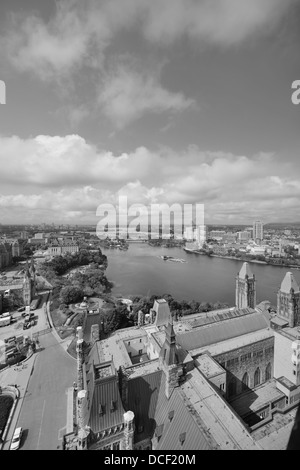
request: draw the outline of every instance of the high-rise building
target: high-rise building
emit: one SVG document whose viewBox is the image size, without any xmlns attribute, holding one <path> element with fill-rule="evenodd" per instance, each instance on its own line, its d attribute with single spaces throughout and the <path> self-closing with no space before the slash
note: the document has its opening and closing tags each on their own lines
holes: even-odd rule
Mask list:
<svg viewBox="0 0 300 470">
<path fill-rule="evenodd" d="M 241 242 L 246 241 L 244 242 L 248 241 L 251 235 L 249 231 L 240 231 L 238 232 L 237 233 L 238 241 Z"/>
<path fill-rule="evenodd" d="M 262 240 L 263 238 L 263 223 L 260 221 L 255 221 L 253 224 L 253 237 L 255 241 L 255 239 Z"/>
<path fill-rule="evenodd" d="M 199 247 L 201 248 L 206 241 L 207 239 L 207 234 L 206 225 L 200 225 L 196 227 L 195 232 L 195 239 L 198 244 Z"/>
<path fill-rule="evenodd" d="M 192 226 L 190 227 L 186 227 L 184 233 L 184 237 L 186 240 L 193 241 L 194 239 L 194 231 Z"/>
</svg>

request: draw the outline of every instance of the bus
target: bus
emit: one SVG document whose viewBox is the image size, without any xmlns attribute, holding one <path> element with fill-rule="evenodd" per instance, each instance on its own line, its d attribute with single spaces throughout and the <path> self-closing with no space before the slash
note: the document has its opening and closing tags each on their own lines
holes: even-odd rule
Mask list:
<svg viewBox="0 0 300 470">
<path fill-rule="evenodd" d="M 32 300 L 31 304 L 30 305 L 30 310 L 36 310 L 38 308 L 40 301 L 40 297 L 37 298 Z"/>
</svg>

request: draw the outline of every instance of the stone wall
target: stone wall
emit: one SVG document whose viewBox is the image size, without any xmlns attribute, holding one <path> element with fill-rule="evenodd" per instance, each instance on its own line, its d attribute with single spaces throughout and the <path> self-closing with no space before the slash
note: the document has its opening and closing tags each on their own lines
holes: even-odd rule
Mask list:
<svg viewBox="0 0 300 470">
<path fill-rule="evenodd" d="M 259 384 L 254 384 L 254 378 L 255 372 L 259 367 L 260 373 L 260 383 L 266 382 L 266 369 L 269 363 L 271 367 L 270 374 L 270 378 L 272 378 L 274 373 L 274 337 L 271 337 L 264 340 L 241 347 L 219 355 L 214 356 L 214 358 L 227 372 L 227 379 L 226 396 L 230 398 L 248 389 L 252 389 Z M 242 381 L 245 373 L 247 373 L 249 378 L 248 386 L 243 389 Z M 229 385 L 235 381 L 236 383 L 236 390 L 233 394 L 233 385 Z"/>
</svg>

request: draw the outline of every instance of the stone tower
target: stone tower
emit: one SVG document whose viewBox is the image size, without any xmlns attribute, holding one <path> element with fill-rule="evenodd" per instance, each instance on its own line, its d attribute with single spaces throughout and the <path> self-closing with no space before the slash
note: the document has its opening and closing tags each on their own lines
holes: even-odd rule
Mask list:
<svg viewBox="0 0 300 470">
<path fill-rule="evenodd" d="M 133 412 L 129 410 L 129 411 L 125 412 L 123 416 L 124 420 L 124 445 L 125 449 L 123 450 L 131 450 L 133 449 L 134 431 L 134 414 Z"/>
<path fill-rule="evenodd" d="M 30 306 L 33 297 L 32 292 L 33 291 L 32 286 L 33 282 L 31 276 L 28 264 L 28 261 L 26 261 L 25 272 L 23 284 L 23 297 L 24 305 L 26 306 Z"/>
<path fill-rule="evenodd" d="M 298 285 L 293 275 L 291 272 L 287 272 L 282 282 L 279 290 L 277 296 L 277 316 L 289 322 L 289 327 L 300 326 L 300 290 Z"/>
<path fill-rule="evenodd" d="M 34 265 L 34 261 L 32 257 L 30 265 L 29 270 L 31 276 L 32 282 L 32 299 L 35 295 L 36 291 L 36 270 Z"/>
<path fill-rule="evenodd" d="M 159 357 L 159 363 L 165 374 L 166 379 L 165 388 L 165 393 L 168 399 L 171 396 L 173 389 L 179 385 L 179 379 L 183 372 L 182 367 L 180 363 L 177 351 L 176 342 L 176 338 L 173 326 L 172 318 L 168 324 L 166 328 L 166 334 L 165 341 L 161 349 Z"/>
<path fill-rule="evenodd" d="M 249 307 L 254 309 L 256 305 L 256 282 L 255 277 L 250 268 L 248 263 L 244 262 L 242 267 L 236 278 L 236 308 L 245 308 Z"/>
</svg>

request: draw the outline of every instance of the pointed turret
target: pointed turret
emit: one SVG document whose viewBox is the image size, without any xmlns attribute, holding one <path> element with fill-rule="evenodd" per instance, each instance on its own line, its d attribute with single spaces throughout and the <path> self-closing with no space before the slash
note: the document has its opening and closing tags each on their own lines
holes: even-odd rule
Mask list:
<svg viewBox="0 0 300 470">
<path fill-rule="evenodd" d="M 238 274 L 241 279 L 245 279 L 246 277 L 251 278 L 255 277 L 254 276 L 251 270 L 248 262 L 244 262 L 240 271 L 239 274 Z"/>
<path fill-rule="evenodd" d="M 292 272 L 287 272 L 282 282 L 279 290 L 277 296 L 277 316 L 289 322 L 290 327 L 300 326 L 300 291 L 299 286 Z"/>
<path fill-rule="evenodd" d="M 254 274 L 252 272 L 248 263 L 244 262 L 240 271 L 236 277 L 236 308 L 255 308 L 256 304 L 256 282 Z"/>
<path fill-rule="evenodd" d="M 160 358 L 162 362 L 163 362 L 165 366 L 169 366 L 173 365 L 178 364 L 178 356 L 176 350 L 176 337 L 173 326 L 173 319 L 171 318 L 166 329 L 166 334 L 165 341 L 162 348 L 160 352 Z"/>
<path fill-rule="evenodd" d="M 292 288 L 295 293 L 300 291 L 299 286 L 296 281 L 292 272 L 287 272 L 281 284 L 280 291 L 284 293 L 290 293 Z"/>
</svg>

